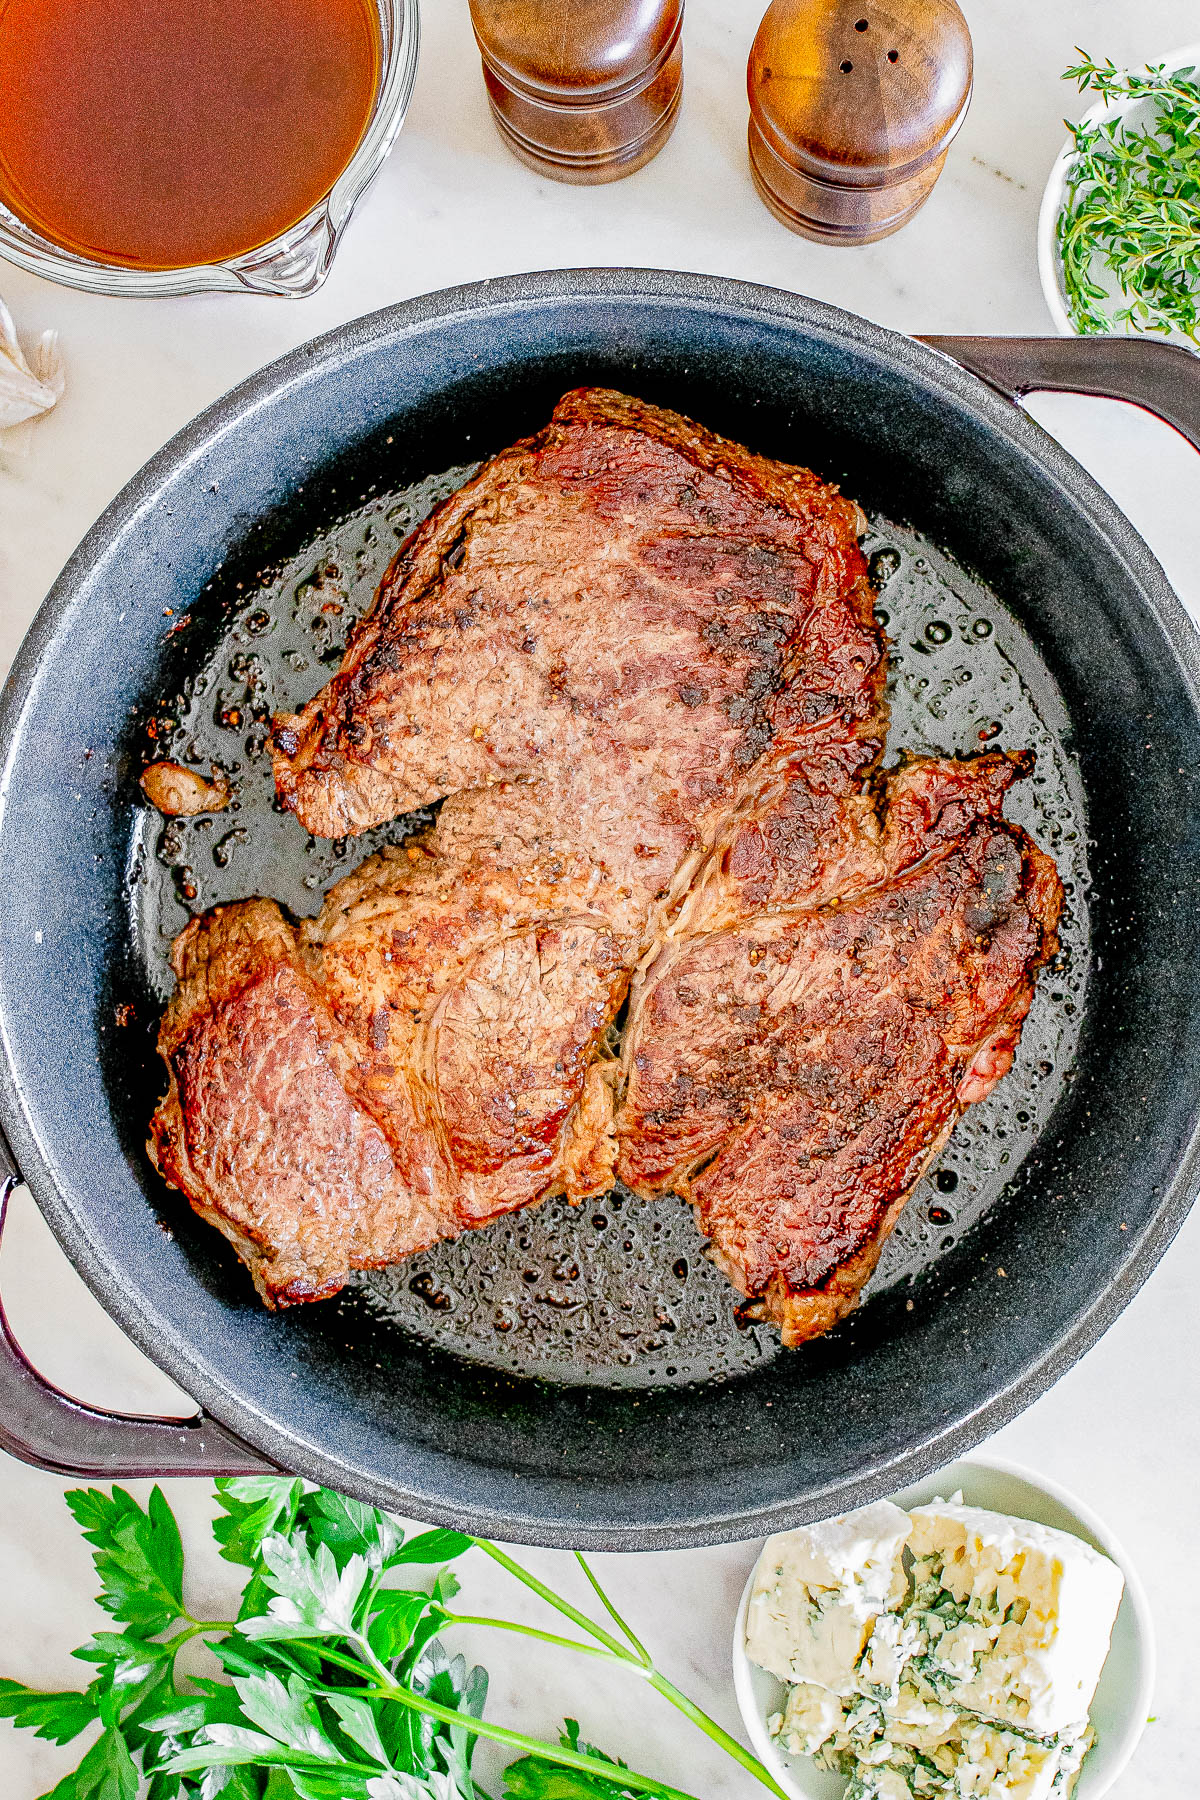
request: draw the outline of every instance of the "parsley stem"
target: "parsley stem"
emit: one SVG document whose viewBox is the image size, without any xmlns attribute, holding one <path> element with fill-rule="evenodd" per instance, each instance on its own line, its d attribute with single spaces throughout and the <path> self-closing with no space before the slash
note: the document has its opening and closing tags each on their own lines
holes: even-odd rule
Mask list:
<svg viewBox="0 0 1200 1800">
<path fill-rule="evenodd" d="M 227 1634 L 237 1628 L 233 1621 L 220 1621 L 196 1620 L 189 1614 L 184 1616 L 191 1620 L 190 1626 L 163 1642 L 163 1647 L 171 1650 L 200 1635 L 214 1632 Z"/>
<path fill-rule="evenodd" d="M 692 1722 L 780 1800 L 788 1800 L 786 1795 L 759 1760 L 660 1673 L 652 1669 L 647 1673 L 650 1684 Z"/>
<path fill-rule="evenodd" d="M 652 1659 L 621 1620 L 581 1555 L 576 1554 L 593 1587 L 611 1615 L 637 1648 L 637 1658 L 608 1633 L 563 1599 L 489 1540 L 474 1539 L 475 1544 L 555 1609 L 569 1618 L 601 1643 L 616 1658 L 645 1675 L 653 1687 L 695 1725 L 781 1800 L 786 1800 L 784 1793 L 758 1759 L 653 1667 Z M 590 1647 L 573 1645 L 577 1650 Z"/>
<path fill-rule="evenodd" d="M 477 1538 L 472 1542 L 532 1591 L 623 1660 L 629 1660 L 625 1646 L 524 1568 L 491 1541 Z"/>
<path fill-rule="evenodd" d="M 377 1685 L 379 1679 L 374 1668 L 369 1667 L 359 1658 L 349 1656 L 331 1649 L 323 1643 L 319 1651 L 322 1661 L 330 1662 L 355 1674 L 361 1679 L 366 1681 L 374 1677 Z M 392 1686 L 392 1676 L 385 1670 L 386 1682 Z M 349 1690 L 337 1690 L 343 1692 Z"/>
<path fill-rule="evenodd" d="M 576 1559 L 604 1608 L 626 1638 L 643 1665 L 647 1668 L 651 1666 L 652 1658 L 615 1607 L 583 1554 L 575 1550 Z"/>
<path fill-rule="evenodd" d="M 628 1666 L 632 1660 L 627 1650 L 611 1651 L 598 1644 L 588 1644 L 512 1621 L 494 1617 L 463 1615 L 446 1612 L 444 1617 L 447 1624 L 485 1627 L 518 1633 L 559 1647 L 611 1661 L 618 1661 Z"/>
<path fill-rule="evenodd" d="M 400 1703 L 450 1726 L 460 1727 L 470 1733 L 523 1751 L 527 1754 L 599 1777 L 610 1784 L 618 1780 L 626 1788 L 651 1794 L 654 1800 L 696 1800 L 693 1796 L 651 1777 L 599 1758 L 576 1752 L 478 1718 L 474 1715 L 444 1706 L 395 1683 L 389 1675 L 366 1691 Z M 322 1657 L 352 1667 L 351 1659 L 333 1655 L 322 1648 Z M 330 1691 L 341 1698 L 354 1690 L 344 1688 Z"/>
<path fill-rule="evenodd" d="M 145 1769 L 146 1774 L 154 1776 L 177 1774 L 202 1773 L 214 1767 L 279 1768 L 298 1775 L 322 1775 L 333 1769 L 368 1778 L 380 1778 L 386 1773 L 379 1763 L 367 1764 L 342 1757 L 333 1765 L 326 1758 L 280 1743 L 278 1750 L 258 1750 L 251 1761 L 233 1751 L 230 1760 L 213 1760 L 213 1746 L 193 1745 L 171 1751 L 162 1762 L 150 1762 Z M 129 1792 L 108 1787 L 98 1791 L 107 1794 Z"/>
</svg>

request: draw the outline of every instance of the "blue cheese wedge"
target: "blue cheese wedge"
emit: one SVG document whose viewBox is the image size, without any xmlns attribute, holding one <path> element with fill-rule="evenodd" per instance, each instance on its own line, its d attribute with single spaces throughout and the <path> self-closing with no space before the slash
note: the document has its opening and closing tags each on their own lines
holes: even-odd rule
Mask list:
<svg viewBox="0 0 1200 1800">
<path fill-rule="evenodd" d="M 923 1649 L 916 1660 L 938 1697 L 984 1718 L 1005 1722 L 1035 1736 L 1048 1737 L 1083 1725 L 1099 1679 L 1124 1586 L 1122 1574 L 1112 1561 L 1069 1533 L 981 1509 L 939 1501 L 912 1510 L 913 1597 L 907 1617 L 919 1625 Z"/>
<path fill-rule="evenodd" d="M 747 1616 L 747 1654 L 789 1684 L 786 1706 L 768 1722 L 782 1746 L 848 1778 L 845 1800 L 1066 1800 L 1094 1735 L 1087 1719 L 1124 1586 L 1115 1564 L 1069 1533 L 963 1505 L 958 1495 L 905 1513 L 887 1503 L 769 1540 L 757 1572 Z"/>
<path fill-rule="evenodd" d="M 879 1760 L 859 1756 L 847 1792 L 846 1800 L 969 1800 L 1056 1800 L 1068 1793 L 1082 1754 L 1074 1747 L 1031 1740 L 997 1726 L 962 1716 L 959 1724 L 938 1746 L 923 1749 L 885 1740 L 873 1748 L 887 1753 Z"/>
<path fill-rule="evenodd" d="M 902 1552 L 912 1527 L 909 1515 L 886 1500 L 830 1521 L 770 1537 L 760 1558 L 747 1613 L 746 1645 L 750 1658 L 785 1681 L 813 1684 L 839 1696 L 856 1693 L 858 1663 L 879 1615 L 899 1605 L 908 1590 Z"/>
<path fill-rule="evenodd" d="M 845 1800 L 1054 1800 L 1067 1795 L 1091 1739 L 1090 1732 L 1042 1741 L 949 1707 L 905 1696 L 893 1711 L 865 1698 L 841 1698 L 808 1683 L 792 1687 L 777 1735 L 788 1752 L 813 1756 L 818 1765 L 851 1778 Z"/>
</svg>

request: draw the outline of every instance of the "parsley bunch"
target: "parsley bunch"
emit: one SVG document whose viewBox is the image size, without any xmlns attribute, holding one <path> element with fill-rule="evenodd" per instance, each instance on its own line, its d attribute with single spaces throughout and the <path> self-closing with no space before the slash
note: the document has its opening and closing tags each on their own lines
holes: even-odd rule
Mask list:
<svg viewBox="0 0 1200 1800">
<path fill-rule="evenodd" d="M 1162 66 L 1148 68 L 1144 74 L 1120 73 L 1111 61 L 1099 65 L 1080 50 L 1081 61 L 1063 74 L 1083 92 L 1090 90 L 1109 102 L 1146 100 L 1153 112 L 1143 129 L 1120 117 L 1090 123 L 1067 124 L 1075 145 L 1057 230 L 1066 299 L 1073 323 L 1081 333 L 1108 333 L 1120 326 L 1162 334 L 1179 334 L 1200 349 L 1200 82 L 1194 69 L 1167 74 Z M 1112 311 L 1112 298 L 1095 278 L 1097 261 L 1112 274 L 1125 302 Z"/>
<path fill-rule="evenodd" d="M 505 1771 L 504 1800 L 690 1800 L 681 1790 L 629 1769 L 582 1740 L 575 1720 L 554 1744 L 485 1720 L 488 1674 L 446 1651 L 439 1634 L 457 1625 L 486 1625 L 631 1667 L 779 1797 L 782 1793 L 759 1762 L 665 1678 L 615 1609 L 581 1555 L 578 1560 L 618 1636 L 547 1587 L 495 1544 L 452 1531 L 431 1529 L 408 1539 L 390 1515 L 337 1493 L 283 1476 L 218 1480 L 219 1514 L 212 1527 L 223 1557 L 248 1571 L 236 1620 L 202 1620 L 187 1609 L 182 1542 L 173 1514 L 157 1486 L 144 1510 L 126 1490 L 75 1490 L 65 1497 L 89 1544 L 102 1589 L 97 1601 L 123 1629 L 99 1632 L 74 1654 L 97 1669 L 83 1692 L 43 1693 L 0 1679 L 0 1714 L 61 1745 L 98 1723 L 100 1731 L 78 1766 L 42 1800 L 310 1800 L 491 1800 L 472 1775 L 472 1754 L 480 1736 L 522 1753 Z M 573 1623 L 582 1639 L 452 1610 L 460 1584 L 447 1564 L 475 1547 Z M 226 1677 L 188 1679 L 176 1674 L 177 1653 L 194 1638 L 204 1638 Z"/>
</svg>

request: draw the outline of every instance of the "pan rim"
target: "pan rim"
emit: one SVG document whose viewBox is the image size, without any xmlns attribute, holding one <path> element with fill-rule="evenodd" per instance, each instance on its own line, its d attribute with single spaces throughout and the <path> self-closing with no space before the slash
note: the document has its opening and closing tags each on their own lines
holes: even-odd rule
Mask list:
<svg viewBox="0 0 1200 1800">
<path fill-rule="evenodd" d="M 1200 714 L 1200 638 L 1149 548 L 1115 503 L 1055 440 L 1007 398 L 930 346 L 805 296 L 724 278 L 661 270 L 568 269 L 501 277 L 419 296 L 341 325 L 257 372 L 197 416 L 139 471 L 92 526 L 52 587 L 21 646 L 0 700 L 0 831 L 2 835 L 12 747 L 62 615 L 102 561 L 195 459 L 321 371 L 327 372 L 390 339 L 398 343 L 440 323 L 543 306 L 628 301 L 755 317 L 831 340 L 912 377 L 970 413 L 1014 449 L 1079 510 L 1144 595 L 1196 710 Z M 539 1478 L 564 1496 L 556 1519 L 507 1505 L 462 1509 L 398 1481 L 377 1479 L 246 1404 L 199 1348 L 162 1316 L 64 1195 L 19 1087 L 9 1049 L 7 1020 L 0 1018 L 0 1121 L 33 1196 L 65 1253 L 116 1324 L 211 1415 L 264 1453 L 325 1484 L 374 1499 L 386 1484 L 389 1506 L 440 1523 L 532 1543 L 598 1548 L 648 1549 L 731 1541 L 778 1529 L 860 1501 L 877 1491 L 882 1477 L 893 1486 L 919 1478 L 1015 1417 L 1095 1343 L 1150 1274 L 1188 1213 L 1200 1176 L 1200 1128 L 1193 1132 L 1150 1224 L 1131 1244 L 1117 1278 L 1033 1364 L 974 1411 L 899 1456 L 889 1454 L 802 1500 L 681 1514 L 646 1525 L 614 1513 L 569 1520 L 572 1488 L 578 1504 L 584 1488 L 568 1476 Z M 447 1466 L 483 1466 L 464 1455 L 444 1458 Z"/>
</svg>

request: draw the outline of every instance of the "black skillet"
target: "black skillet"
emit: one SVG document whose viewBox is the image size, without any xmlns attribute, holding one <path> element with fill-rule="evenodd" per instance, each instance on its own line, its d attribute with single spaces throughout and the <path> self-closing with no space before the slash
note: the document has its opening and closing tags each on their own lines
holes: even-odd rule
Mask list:
<svg viewBox="0 0 1200 1800">
<path fill-rule="evenodd" d="M 1200 365 L 1172 347 L 1127 341 L 911 340 L 795 295 L 684 274 L 586 270 L 512 278 L 422 298 L 348 325 L 272 366 L 206 412 L 148 465 L 95 526 L 48 597 L 15 664 L 0 715 L 0 1118 L 19 1167 L 67 1254 L 116 1321 L 205 1408 L 193 1421 L 138 1421 L 85 1408 L 42 1383 L 9 1338 L 0 1363 L 0 1443 L 42 1466 L 94 1476 L 286 1467 L 405 1512 L 513 1539 L 609 1548 L 663 1547 L 747 1536 L 854 1505 L 915 1479 L 1011 1419 L 1093 1343 L 1147 1277 L 1194 1198 L 1200 1081 L 1200 992 L 1196 972 L 1200 767 L 1197 637 L 1152 555 L 1106 495 L 1009 397 L 1039 387 L 1112 394 L 1153 407 L 1200 447 Z M 603 381 L 676 406 L 759 450 L 816 466 L 863 502 L 896 661 L 897 742 L 947 749 L 1036 740 L 1040 771 L 1017 808 L 1071 878 L 1066 952 L 1044 981 L 1015 1075 L 959 1132 L 938 1175 L 923 1185 L 863 1309 L 827 1340 L 784 1354 L 762 1328 L 738 1333 L 727 1294 L 677 1202 L 648 1208 L 619 1193 L 595 1209 L 546 1208 L 320 1306 L 267 1315 L 229 1249 L 154 1177 L 141 1145 L 158 1082 L 152 1030 L 163 987 L 163 934 L 194 904 L 269 884 L 299 905 L 367 846 L 314 846 L 266 805 L 252 715 L 287 667 L 312 692 L 341 648 L 329 619 L 349 617 L 405 521 L 430 500 L 424 477 L 467 464 L 542 424 L 562 390 Z M 243 835 L 204 868 L 146 816 L 136 785 L 152 718 L 159 733 L 243 730 Z M 223 690 L 237 654 L 247 718 Z"/>
</svg>

